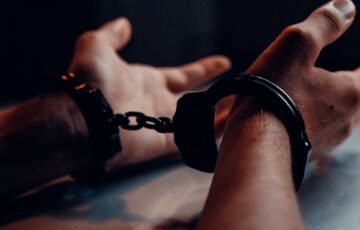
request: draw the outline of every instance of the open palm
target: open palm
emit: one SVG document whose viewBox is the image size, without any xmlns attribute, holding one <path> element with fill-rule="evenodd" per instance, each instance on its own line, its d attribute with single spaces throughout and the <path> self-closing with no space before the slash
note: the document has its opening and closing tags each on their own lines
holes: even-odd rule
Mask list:
<svg viewBox="0 0 360 230">
<path fill-rule="evenodd" d="M 163 116 L 172 117 L 175 111 L 177 101 L 184 92 L 191 89 L 196 85 L 207 81 L 217 76 L 230 68 L 230 63 L 227 58 L 218 55 L 205 58 L 184 66 L 176 67 L 158 68 L 141 64 L 129 64 L 118 55 L 117 51 L 122 49 L 129 42 L 131 35 L 131 26 L 127 19 L 121 18 L 106 24 L 96 31 L 91 31 L 84 34 L 79 38 L 72 63 L 70 69 L 79 75 L 86 82 L 94 87 L 100 88 L 115 113 L 125 113 L 129 111 L 139 111 L 151 116 L 159 117 Z M 108 167 L 111 170 L 125 164 L 130 164 L 152 159 L 168 154 L 176 153 L 177 149 L 172 134 L 160 134 L 150 130 L 143 129 L 136 131 L 120 130 L 121 140 L 123 147 L 122 153 L 117 157 L 109 162 Z"/>
</svg>

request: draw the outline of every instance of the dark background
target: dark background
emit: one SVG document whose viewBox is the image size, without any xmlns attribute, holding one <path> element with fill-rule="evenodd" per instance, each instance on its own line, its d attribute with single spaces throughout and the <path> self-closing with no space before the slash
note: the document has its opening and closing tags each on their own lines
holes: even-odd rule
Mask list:
<svg viewBox="0 0 360 230">
<path fill-rule="evenodd" d="M 1 32 L 0 41 L 1 46 L 0 101 L 4 102 L 13 99 L 21 99 L 31 97 L 46 90 L 46 85 L 42 84 L 46 78 L 46 73 L 58 73 L 66 71 L 69 63 L 76 38 L 84 31 L 95 28 L 109 20 L 123 15 L 130 19 L 133 25 L 133 38 L 130 44 L 121 54 L 129 62 L 140 62 L 158 66 L 177 65 L 185 63 L 210 54 L 219 53 L 227 55 L 232 59 L 234 66 L 232 73 L 243 71 L 277 35 L 285 26 L 302 20 L 314 9 L 327 0 L 308 1 L 300 0 L 254 0 L 250 1 L 240 0 L 88 0 L 32 0 L 13 0 L 0 2 Z M 355 68 L 360 62 L 360 34 L 359 20 L 356 20 L 352 28 L 334 45 L 325 50 L 317 65 L 331 69 L 342 69 Z M 355 1 L 359 9 L 359 1 Z"/>
</svg>

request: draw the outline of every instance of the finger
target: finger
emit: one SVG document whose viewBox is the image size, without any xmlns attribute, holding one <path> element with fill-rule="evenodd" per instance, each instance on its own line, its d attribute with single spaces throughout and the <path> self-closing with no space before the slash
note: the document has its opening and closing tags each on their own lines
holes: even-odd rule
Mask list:
<svg viewBox="0 0 360 230">
<path fill-rule="evenodd" d="M 349 0 L 334 0 L 322 6 L 313 12 L 305 21 L 288 27 L 279 36 L 260 57 L 256 64 L 262 63 L 262 60 L 266 60 L 267 65 L 274 66 L 283 69 L 283 65 L 304 65 L 313 66 L 320 52 L 323 48 L 337 39 L 346 31 L 354 20 L 355 12 L 355 5 Z M 275 63 L 283 63 L 279 67 L 279 64 L 275 65 Z"/>
<path fill-rule="evenodd" d="M 110 45 L 111 49 L 117 50 L 123 48 L 129 42 L 131 35 L 131 26 L 129 22 L 126 18 L 120 18 L 109 22 L 105 24 L 97 30 L 93 31 L 89 31 L 81 35 L 77 41 L 74 58 L 75 61 L 82 60 L 82 61 L 90 59 L 94 57 L 94 55 L 104 52 L 108 52 L 106 45 Z"/>
<path fill-rule="evenodd" d="M 114 49 L 119 50 L 125 47 L 131 39 L 132 29 L 131 25 L 128 19 L 122 17 L 109 22 L 105 24 L 101 27 L 98 30 L 99 33 L 103 35 L 104 39 L 106 39 L 109 43 Z"/>
<path fill-rule="evenodd" d="M 172 91 L 176 93 L 188 90 L 192 88 L 196 85 L 206 82 L 214 78 L 230 69 L 231 63 L 229 59 L 224 56 L 219 55 L 215 55 L 201 59 L 192 63 L 181 66 L 177 68 L 165 68 L 161 69 L 167 81 L 168 88 Z"/>
<path fill-rule="evenodd" d="M 300 25 L 309 35 L 315 47 L 319 53 L 321 49 L 338 39 L 350 26 L 353 22 L 356 11 L 354 3 L 350 0 L 334 0 L 323 6 L 319 8 L 315 11 L 302 23 Z"/>
</svg>

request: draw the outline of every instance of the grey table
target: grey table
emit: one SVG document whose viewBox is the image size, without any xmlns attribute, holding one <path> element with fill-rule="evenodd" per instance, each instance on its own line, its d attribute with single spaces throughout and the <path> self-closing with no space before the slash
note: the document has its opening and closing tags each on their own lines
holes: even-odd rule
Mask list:
<svg viewBox="0 0 360 230">
<path fill-rule="evenodd" d="M 0 230 L 21 230 L 34 229 L 39 230 L 78 229 L 95 230 L 110 229 L 184 229 L 191 228 L 195 225 L 206 198 L 212 175 L 195 171 L 182 165 L 180 161 L 176 159 L 170 161 L 151 163 L 125 169 L 107 178 L 100 184 L 89 187 L 76 184 L 68 178 L 64 178 L 49 186 L 39 189 L 31 195 L 5 206 L 0 214 Z M 312 166 L 308 166 L 307 177 L 303 186 L 299 193 L 299 198 L 303 215 L 308 229 L 360 229 L 360 143 L 360 128 L 352 136 L 346 143 L 333 152 L 333 162 L 328 172 L 321 176 L 315 174 Z"/>
</svg>

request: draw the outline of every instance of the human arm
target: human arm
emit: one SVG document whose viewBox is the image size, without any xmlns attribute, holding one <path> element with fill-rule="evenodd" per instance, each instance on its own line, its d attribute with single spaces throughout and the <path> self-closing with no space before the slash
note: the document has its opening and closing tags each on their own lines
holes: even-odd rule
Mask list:
<svg viewBox="0 0 360 230">
<path fill-rule="evenodd" d="M 0 198 L 16 195 L 50 180 L 73 172 L 95 163 L 96 157 L 103 152 L 95 153 L 89 149 L 89 134 L 82 114 L 70 96 L 64 92 L 59 92 L 25 101 L 0 111 L 0 182 L 2 186 L 0 193 Z M 221 56 L 213 56 L 179 67 L 156 68 L 151 66 L 127 63 L 117 54 L 117 50 L 125 46 L 130 38 L 131 30 L 129 22 L 125 19 L 119 19 L 106 24 L 98 30 L 85 33 L 78 41 L 71 68 L 85 82 L 94 87 L 98 87 L 102 92 L 116 114 L 131 111 L 140 111 L 152 116 L 172 116 L 175 110 L 177 98 L 185 91 L 215 77 L 228 69 L 230 65 L 228 60 Z M 126 164 L 137 163 L 178 152 L 170 134 L 166 135 L 160 134 L 150 130 L 131 132 L 121 130 L 121 142 L 124 149 L 118 157 L 106 163 L 109 171 L 114 170 Z"/>
<path fill-rule="evenodd" d="M 213 183 L 199 225 L 199 229 L 304 229 L 291 176 L 289 140 L 286 131 L 280 122 L 270 114 L 257 113 L 244 116 L 244 112 L 258 107 L 252 102 L 238 97 L 232 108 L 225 130 L 225 134 L 220 150 Z M 351 5 L 343 6 L 343 13 L 339 12 L 339 1 L 333 1 L 316 10 L 308 19 L 301 23 L 288 27 L 254 63 L 246 72 L 250 74 L 255 74 L 266 77 L 281 86 L 297 103 L 304 118 L 306 127 L 316 154 L 329 151 L 346 138 L 358 122 L 360 87 L 359 89 L 360 76 L 358 70 L 348 71 L 330 72 L 315 66 L 315 62 L 322 48 L 335 40 L 350 26 L 355 12 L 354 5 L 349 1 L 340 1 Z"/>
<path fill-rule="evenodd" d="M 207 201 L 201 219 L 198 229 L 303 229 L 303 226 L 292 179 L 291 170 L 291 162 L 289 138 L 286 130 L 281 122 L 269 112 L 257 112 L 244 117 L 242 111 L 238 110 L 233 112 L 229 121 L 220 150 L 216 171 Z"/>
<path fill-rule="evenodd" d="M 360 73 L 359 69 L 338 71 L 332 72 L 316 66 L 316 62 L 322 50 L 342 36 L 351 25 L 355 15 L 355 5 L 349 0 L 331 1 L 317 9 L 304 21 L 287 27 L 275 40 L 254 62 L 246 71 L 246 73 L 261 76 L 273 82 L 286 91 L 296 103 L 304 119 L 306 128 L 313 147 L 313 157 L 330 151 L 350 135 L 353 129 L 359 122 Z M 222 105 L 222 117 L 230 113 L 235 96 L 224 101 L 228 106 Z M 236 103 L 237 108 L 246 105 L 246 99 Z M 341 8 L 344 14 L 339 11 L 336 7 Z"/>
<path fill-rule="evenodd" d="M 0 198 L 8 197 L 17 194 L 61 176 L 65 175 L 81 168 L 91 165 L 95 162 L 96 156 L 89 148 L 89 139 L 87 127 L 80 111 L 72 98 L 65 93 L 58 92 L 50 95 L 35 98 L 3 110 L 0 113 L 0 179 L 1 185 L 0 194 Z"/>
<path fill-rule="evenodd" d="M 190 90 L 195 86 L 212 79 L 230 68 L 230 63 L 227 58 L 217 55 L 201 59 L 192 63 L 176 67 L 166 67 L 156 68 L 148 65 L 128 63 L 120 57 L 117 52 L 127 45 L 131 35 L 131 27 L 127 19 L 121 18 L 106 24 L 98 30 L 88 32 L 79 38 L 70 70 L 81 76 L 86 76 L 84 80 L 92 86 L 100 88 L 112 107 L 115 113 L 124 113 L 130 111 L 139 111 L 147 115 L 157 117 L 172 117 L 175 112 L 177 101 L 185 91 Z M 163 134 L 157 133 L 152 130 L 143 129 L 135 132 L 122 129 L 120 134 L 123 145 L 122 153 L 106 164 L 109 171 L 115 170 L 123 165 L 135 163 L 178 152 L 172 134 Z"/>
</svg>

